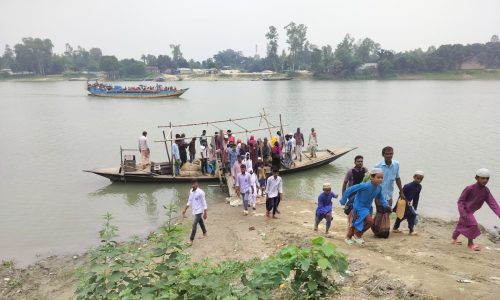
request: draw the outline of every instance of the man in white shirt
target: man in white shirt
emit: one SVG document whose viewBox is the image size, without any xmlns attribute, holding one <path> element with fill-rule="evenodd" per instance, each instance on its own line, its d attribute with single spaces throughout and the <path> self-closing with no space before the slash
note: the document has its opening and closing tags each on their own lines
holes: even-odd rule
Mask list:
<svg viewBox="0 0 500 300">
<path fill-rule="evenodd" d="M 183 217 L 185 218 L 188 207 L 191 207 L 193 218 L 192 229 L 190 237 L 190 243 L 192 244 L 194 240 L 197 230 L 197 226 L 199 223 L 205 238 L 207 235 L 207 231 L 203 219 L 206 220 L 207 218 L 207 206 L 205 196 L 205 192 L 199 188 L 197 180 L 192 180 L 192 186 L 186 207 L 182 213 Z"/>
<path fill-rule="evenodd" d="M 206 143 L 204 143 L 200 146 L 201 162 L 201 170 L 203 175 L 206 175 L 204 174 L 208 173 L 208 163 L 209 151 L 208 147 Z"/>
<path fill-rule="evenodd" d="M 150 165 L 150 158 L 149 160 L 150 154 L 150 150 L 147 141 L 147 132 L 143 131 L 142 135 L 139 139 L 138 143 L 139 147 L 139 150 L 141 154 L 142 162 L 142 168 L 145 169 Z"/>
<path fill-rule="evenodd" d="M 237 175 L 235 184 L 236 188 L 237 195 L 242 198 L 244 209 L 243 213 L 245 216 L 248 215 L 248 206 L 250 193 L 254 194 L 254 188 L 251 184 L 251 175 L 248 173 L 246 173 L 246 166 L 245 164 L 241 164 L 241 173 Z"/>
<path fill-rule="evenodd" d="M 283 188 L 282 187 L 282 179 L 279 175 L 279 171 L 276 167 L 273 170 L 273 175 L 267 179 L 266 190 L 266 216 L 269 217 L 272 209 L 272 218 L 276 219 L 277 217 L 275 216 L 280 199 L 282 199 Z"/>
<path fill-rule="evenodd" d="M 293 158 L 293 154 L 296 153 L 296 139 L 295 139 L 293 134 L 290 133 L 289 136 L 290 136 L 290 140 L 291 144 L 292 144 L 291 149 L 290 157 Z M 297 158 L 298 157 L 294 158 L 297 159 Z"/>
</svg>

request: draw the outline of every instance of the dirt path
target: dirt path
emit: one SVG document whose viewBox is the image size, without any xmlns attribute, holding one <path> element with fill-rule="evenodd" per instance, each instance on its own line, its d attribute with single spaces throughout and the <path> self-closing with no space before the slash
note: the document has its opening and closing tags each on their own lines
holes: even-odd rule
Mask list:
<svg viewBox="0 0 500 300">
<path fill-rule="evenodd" d="M 483 247 L 482 252 L 472 252 L 464 246 L 454 246 L 450 244 L 450 235 L 453 229 L 453 224 L 433 219 L 424 219 L 418 226 L 419 236 L 409 236 L 405 234 L 391 234 L 390 239 L 376 239 L 369 230 L 365 236 L 366 244 L 362 247 L 356 245 L 348 246 L 343 242 L 346 225 L 346 217 L 340 209 L 336 213 L 331 232 L 334 237 L 330 239 L 341 250 L 349 255 L 351 276 L 347 280 L 340 299 L 358 299 L 368 297 L 380 297 L 387 299 L 497 299 L 500 292 L 500 245 L 488 240 L 487 235 L 483 235 L 477 240 Z M 315 203 L 303 201 L 290 201 L 281 203 L 279 219 L 271 220 L 264 216 L 264 208 L 261 204 L 256 211 L 245 217 L 241 213 L 241 209 L 224 204 L 217 204 L 210 207 L 207 228 L 209 235 L 206 239 L 197 239 L 190 251 L 195 259 L 210 257 L 216 260 L 227 258 L 246 259 L 257 256 L 262 258 L 272 254 L 281 247 L 288 244 L 307 245 L 310 239 L 318 235 L 312 230 Z M 459 280 L 470 280 L 472 283 L 460 283 Z M 324 228 L 324 222 L 320 226 L 320 233 Z M 407 225 L 404 221 L 401 228 Z M 248 230 L 252 226 L 256 230 Z"/>
<path fill-rule="evenodd" d="M 344 284 L 338 299 L 364 299 L 368 298 L 393 299 L 497 299 L 500 292 L 500 243 L 488 240 L 488 235 L 484 234 L 476 241 L 482 245 L 482 252 L 472 252 L 465 246 L 454 246 L 449 243 L 454 224 L 434 219 L 423 219 L 418 227 L 419 236 L 409 236 L 405 234 L 391 234 L 390 239 L 375 239 L 369 230 L 365 236 L 366 246 L 348 246 L 343 241 L 346 225 L 346 217 L 340 209 L 335 214 L 331 232 L 334 238 L 328 238 L 350 257 L 349 277 L 344 278 Z M 284 201 L 280 206 L 281 213 L 278 220 L 266 219 L 263 205 L 259 205 L 256 211 L 251 211 L 250 216 L 242 216 L 241 207 L 232 207 L 224 203 L 211 204 L 209 208 L 209 217 L 207 221 L 208 237 L 202 239 L 199 232 L 194 244 L 189 250 L 193 260 L 209 257 L 215 260 L 232 259 L 249 259 L 255 257 L 263 258 L 273 254 L 280 248 L 291 243 L 298 245 L 308 245 L 310 240 L 319 234 L 312 230 L 315 205 L 313 201 Z M 82 261 L 82 257 L 52 257 L 41 261 L 25 269 L 14 269 L 0 266 L 0 299 L 67 299 L 72 296 L 75 280 L 73 275 L 74 270 Z M 182 220 L 184 224 L 190 224 L 191 218 Z M 320 226 L 320 232 L 324 231 L 324 222 Z M 460 280 L 467 280 L 471 283 L 461 283 Z M 404 221 L 402 228 L 407 225 Z"/>
</svg>

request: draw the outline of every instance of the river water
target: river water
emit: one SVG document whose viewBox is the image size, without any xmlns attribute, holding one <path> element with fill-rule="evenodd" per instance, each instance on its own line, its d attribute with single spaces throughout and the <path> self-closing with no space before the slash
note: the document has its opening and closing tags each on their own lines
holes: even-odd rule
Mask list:
<svg viewBox="0 0 500 300">
<path fill-rule="evenodd" d="M 290 199 L 315 199 L 323 182 L 330 181 L 335 192 L 339 192 L 345 172 L 352 165 L 355 154 L 365 155 L 365 166 L 371 167 L 380 159 L 382 146 L 391 145 L 395 148 L 395 159 L 400 160 L 402 181 L 407 184 L 416 168 L 426 172 L 419 210 L 424 215 L 449 219 L 457 218 L 456 201 L 463 188 L 474 181 L 474 171 L 481 167 L 490 168 L 492 175 L 489 188 L 500 199 L 500 81 L 364 81 L 342 82 L 315 81 L 265 82 L 239 81 L 195 82 L 183 81 L 174 83 L 179 88 L 190 87 L 189 91 L 180 99 L 148 100 L 95 98 L 86 96 L 82 82 L 0 82 L 0 259 L 14 259 L 21 264 L 31 263 L 39 256 L 80 252 L 97 243 L 97 232 L 101 226 L 103 214 L 111 211 L 120 230 L 120 238 L 125 239 L 134 234 L 143 235 L 157 227 L 163 220 L 163 205 L 174 199 L 186 200 L 189 184 L 112 184 L 106 179 L 81 170 L 119 165 L 119 146 L 134 148 L 142 131 L 147 129 L 150 142 L 163 136 L 157 125 L 206 121 L 254 115 L 264 108 L 275 121 L 280 112 L 289 132 L 300 126 L 307 133 L 312 126 L 317 129 L 320 148 L 354 146 L 360 148 L 329 165 L 316 170 L 285 176 L 285 196 Z M 487 227 L 498 225 L 498 218 L 485 206 L 476 216 Z M 152 147 L 152 161 L 166 160 L 164 145 L 156 142 Z M 204 186 L 210 201 L 221 201 L 225 197 L 217 189 Z M 204 128 L 187 129 L 187 135 L 198 133 Z M 244 126 L 258 126 L 257 122 Z M 212 134 L 213 126 L 206 129 Z"/>
</svg>

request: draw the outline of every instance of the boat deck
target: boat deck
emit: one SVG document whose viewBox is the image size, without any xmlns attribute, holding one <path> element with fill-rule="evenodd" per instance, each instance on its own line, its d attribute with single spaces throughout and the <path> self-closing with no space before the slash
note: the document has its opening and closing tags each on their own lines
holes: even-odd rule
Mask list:
<svg viewBox="0 0 500 300">
<path fill-rule="evenodd" d="M 140 164 L 137 165 L 135 171 L 120 172 L 120 167 L 102 168 L 86 171 L 108 178 L 113 181 L 120 181 L 125 182 L 129 181 L 142 182 L 188 182 L 193 179 L 196 179 L 200 181 L 220 181 L 218 172 L 214 175 L 209 174 L 205 175 L 202 174 L 200 164 L 195 162 L 194 164 L 186 163 L 181 170 L 180 175 L 176 176 L 170 175 L 161 175 L 149 172 L 149 170 L 143 170 Z M 340 157 L 355 149 L 356 148 L 340 148 L 332 150 L 321 150 L 316 152 L 317 156 L 316 158 L 311 158 L 308 153 L 304 152 L 302 161 L 295 160 L 295 166 L 292 168 L 282 168 L 280 171 L 281 174 L 291 173 L 328 164 Z M 232 178 L 226 178 L 230 187 Z"/>
</svg>

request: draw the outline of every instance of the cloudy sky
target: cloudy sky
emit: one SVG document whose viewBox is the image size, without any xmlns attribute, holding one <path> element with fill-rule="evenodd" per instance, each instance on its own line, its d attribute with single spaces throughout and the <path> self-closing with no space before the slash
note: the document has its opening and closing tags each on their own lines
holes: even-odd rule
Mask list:
<svg viewBox="0 0 500 300">
<path fill-rule="evenodd" d="M 100 47 L 104 54 L 114 54 L 121 58 L 131 57 L 139 58 L 141 54 L 149 53 L 157 55 L 170 53 L 169 44 L 181 44 L 184 57 L 202 60 L 224 49 L 230 48 L 241 51 L 246 55 L 253 55 L 257 44 L 259 54 L 264 55 L 266 42 L 264 35 L 271 24 L 279 28 L 281 48 L 286 47 L 283 27 L 291 21 L 305 24 L 308 28 L 308 38 L 311 43 L 321 46 L 326 44 L 337 45 L 347 32 L 357 38 L 369 37 L 381 44 L 383 48 L 400 51 L 449 43 L 462 43 L 487 42 L 493 34 L 500 35 L 500 0 L 314 0 L 179 0 L 88 0 L 82 1 L 70 0 L 0 0 L 0 46 L 18 43 L 22 37 L 35 37 L 50 38 L 55 45 L 54 52 L 63 52 L 65 43 L 86 48 Z"/>
</svg>

